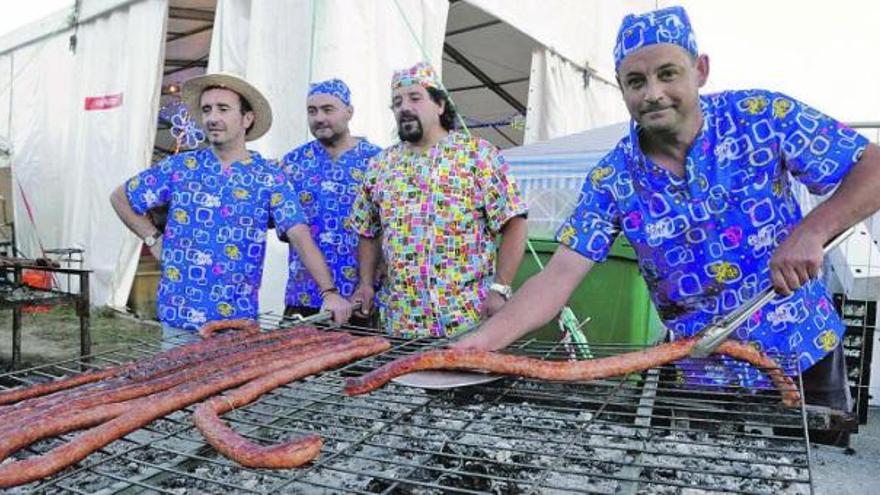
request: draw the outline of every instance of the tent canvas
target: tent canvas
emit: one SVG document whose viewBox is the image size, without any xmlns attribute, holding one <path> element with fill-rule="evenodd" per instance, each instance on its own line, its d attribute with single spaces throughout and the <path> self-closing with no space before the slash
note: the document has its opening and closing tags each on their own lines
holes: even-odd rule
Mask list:
<svg viewBox="0 0 880 495">
<path fill-rule="evenodd" d="M 576 203 L 584 180 L 589 172 L 604 155 L 608 153 L 627 132 L 628 123 L 624 122 L 600 127 L 577 133 L 506 150 L 502 152 L 529 205 L 529 235 L 535 238 L 553 238 L 557 229 L 570 213 Z"/>
</svg>

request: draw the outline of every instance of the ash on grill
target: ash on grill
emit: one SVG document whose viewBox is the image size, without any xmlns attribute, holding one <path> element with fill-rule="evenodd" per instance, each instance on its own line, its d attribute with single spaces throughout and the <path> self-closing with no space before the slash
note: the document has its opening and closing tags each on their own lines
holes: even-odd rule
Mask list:
<svg viewBox="0 0 880 495">
<path fill-rule="evenodd" d="M 191 410 L 166 417 L 87 458 L 80 466 L 41 483 L 18 488 L 23 493 L 32 490 L 51 493 L 106 493 L 147 491 L 158 493 L 529 493 L 696 493 L 704 491 L 747 493 L 811 493 L 808 443 L 803 439 L 773 435 L 779 426 L 804 432 L 804 411 L 782 407 L 777 392 L 682 390 L 674 381 L 674 373 L 656 370 L 624 379 L 565 385 L 511 378 L 480 386 L 436 393 L 391 384 L 365 396 L 347 397 L 342 394 L 343 378 L 365 373 L 393 359 L 438 345 L 430 340 L 398 341 L 388 352 L 278 389 L 252 404 L 223 416 L 236 430 L 259 443 L 273 443 L 310 432 L 322 434 L 326 445 L 317 461 L 299 470 L 257 470 L 244 468 L 213 452 L 191 423 Z M 531 343 L 528 352 L 564 359 L 564 350 Z M 37 443 L 31 450 L 44 452 L 59 440 Z"/>
</svg>

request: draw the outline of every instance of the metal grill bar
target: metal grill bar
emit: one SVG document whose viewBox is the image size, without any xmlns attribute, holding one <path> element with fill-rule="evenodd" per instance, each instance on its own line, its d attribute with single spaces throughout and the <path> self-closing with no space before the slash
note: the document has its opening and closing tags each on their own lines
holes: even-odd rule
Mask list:
<svg viewBox="0 0 880 495">
<path fill-rule="evenodd" d="M 487 492 L 576 493 L 666 493 L 689 489 L 735 493 L 812 492 L 808 446 L 803 437 L 807 417 L 805 409 L 783 409 L 775 392 L 763 394 L 749 389 L 686 390 L 674 382 L 671 366 L 627 378 L 576 384 L 547 383 L 511 378 L 462 390 L 428 392 L 391 384 L 366 396 L 346 397 L 340 392 L 345 377 L 360 375 L 394 359 L 443 344 L 429 339 L 406 341 L 395 339 L 389 351 L 275 390 L 254 403 L 223 416 L 239 433 L 258 443 L 274 443 L 314 431 L 326 439 L 323 453 L 313 464 L 298 470 L 261 470 L 244 468 L 216 454 L 191 424 L 191 408 L 163 418 L 90 456 L 78 467 L 23 490 L 59 493 L 178 493 L 186 491 L 237 493 L 483 493 Z M 94 357 L 90 364 L 100 367 L 146 357 L 158 350 L 158 342 L 143 341 Z M 7 383 L 30 383 L 78 372 L 79 361 L 74 361 L 0 376 Z M 523 342 L 516 351 L 555 360 L 566 355 L 555 343 Z M 794 439 L 773 434 L 776 427 L 797 428 L 802 434 Z M 630 347 L 591 345 L 594 354 L 614 352 Z M 31 452 L 45 451 L 60 442 L 57 438 L 34 445 Z M 280 319 L 267 318 L 263 323 L 268 330 L 280 326 Z M 342 327 L 353 334 L 375 334 L 368 329 Z"/>
</svg>

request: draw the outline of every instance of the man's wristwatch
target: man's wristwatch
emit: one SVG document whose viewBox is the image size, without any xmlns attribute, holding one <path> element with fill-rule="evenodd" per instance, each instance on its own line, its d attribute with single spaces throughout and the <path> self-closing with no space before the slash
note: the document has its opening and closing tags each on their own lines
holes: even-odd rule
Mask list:
<svg viewBox="0 0 880 495">
<path fill-rule="evenodd" d="M 154 233 L 147 236 L 143 238 L 144 244 L 149 248 L 153 247 L 158 241 L 162 236 L 162 235 L 159 231 L 155 231 Z"/>
<path fill-rule="evenodd" d="M 509 300 L 512 295 L 513 291 L 511 286 L 498 283 L 493 283 L 489 286 L 489 290 L 499 293 L 505 300 Z"/>
</svg>

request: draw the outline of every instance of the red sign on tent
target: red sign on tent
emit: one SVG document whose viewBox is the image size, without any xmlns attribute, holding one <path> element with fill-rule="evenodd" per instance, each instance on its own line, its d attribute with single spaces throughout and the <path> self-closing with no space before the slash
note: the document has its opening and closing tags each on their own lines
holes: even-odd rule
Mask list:
<svg viewBox="0 0 880 495">
<path fill-rule="evenodd" d="M 100 110 L 105 110 L 115 108 L 121 106 L 123 102 L 123 93 L 118 93 L 116 94 L 100 96 L 86 97 L 84 109 L 87 111 Z"/>
</svg>

